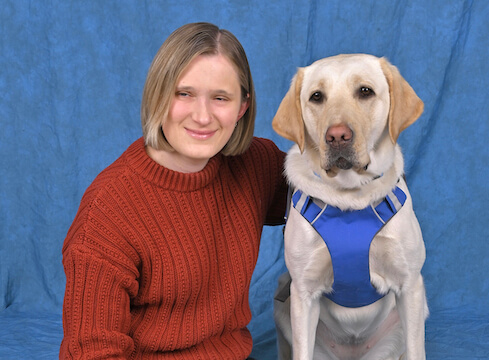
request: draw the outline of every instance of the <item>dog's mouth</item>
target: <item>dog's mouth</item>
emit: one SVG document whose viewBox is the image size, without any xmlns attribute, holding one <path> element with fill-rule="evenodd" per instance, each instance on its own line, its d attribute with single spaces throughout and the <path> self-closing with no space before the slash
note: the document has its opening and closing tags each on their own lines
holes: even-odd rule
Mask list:
<svg viewBox="0 0 489 360">
<path fill-rule="evenodd" d="M 357 165 L 356 162 L 356 157 L 352 154 L 351 150 L 349 151 L 331 151 L 325 164 L 323 168 L 330 177 L 335 177 L 339 170 L 349 170 L 353 168 Z"/>
<path fill-rule="evenodd" d="M 334 163 L 334 166 L 342 170 L 348 170 L 352 168 L 353 167 L 353 163 L 347 159 L 343 157 L 339 157 Z"/>
<path fill-rule="evenodd" d="M 330 148 L 332 147 L 327 148 L 322 157 L 323 169 L 329 177 L 334 177 L 342 170 L 346 171 L 351 170 L 356 172 L 359 174 L 363 174 L 366 170 L 370 161 L 370 157 L 362 152 L 356 152 L 352 146 L 339 149 Z"/>
<path fill-rule="evenodd" d="M 344 157 L 339 157 L 327 165 L 324 169 L 326 173 L 329 177 L 335 177 L 340 170 L 352 170 L 360 174 L 364 174 L 367 170 L 369 164 L 364 165 L 360 165 L 357 161 L 352 159 L 348 159 Z"/>
</svg>

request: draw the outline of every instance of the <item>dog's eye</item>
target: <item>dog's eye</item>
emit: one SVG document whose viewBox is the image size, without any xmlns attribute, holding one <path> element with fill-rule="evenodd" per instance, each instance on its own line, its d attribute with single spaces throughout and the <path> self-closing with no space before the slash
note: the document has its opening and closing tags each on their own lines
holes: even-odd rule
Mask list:
<svg viewBox="0 0 489 360">
<path fill-rule="evenodd" d="M 374 95 L 376 93 L 370 88 L 365 86 L 361 86 L 359 90 L 359 96 L 362 98 L 366 98 Z"/>
<path fill-rule="evenodd" d="M 317 91 L 311 95 L 309 100 L 316 103 L 322 103 L 324 98 L 323 92 Z"/>
</svg>

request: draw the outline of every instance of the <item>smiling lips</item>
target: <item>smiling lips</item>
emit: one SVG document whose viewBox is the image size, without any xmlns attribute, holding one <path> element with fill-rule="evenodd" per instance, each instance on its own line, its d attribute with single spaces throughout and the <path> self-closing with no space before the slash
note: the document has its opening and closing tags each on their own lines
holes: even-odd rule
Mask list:
<svg viewBox="0 0 489 360">
<path fill-rule="evenodd" d="M 216 132 L 216 130 L 194 130 L 186 128 L 187 133 L 193 138 L 199 140 L 206 140 L 212 137 Z"/>
</svg>

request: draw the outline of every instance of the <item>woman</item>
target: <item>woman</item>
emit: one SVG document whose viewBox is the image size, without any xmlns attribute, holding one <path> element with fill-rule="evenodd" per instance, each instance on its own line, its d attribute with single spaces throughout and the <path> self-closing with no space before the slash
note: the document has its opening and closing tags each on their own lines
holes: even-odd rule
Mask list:
<svg viewBox="0 0 489 360">
<path fill-rule="evenodd" d="M 63 262 L 67 280 L 63 313 L 64 338 L 61 345 L 60 359 L 246 359 L 252 350 L 252 339 L 246 327 L 251 317 L 248 301 L 249 285 L 258 254 L 262 225 L 282 224 L 286 200 L 286 186 L 282 173 L 284 154 L 269 140 L 253 138 L 255 111 L 254 88 L 245 52 L 236 38 L 229 32 L 206 22 L 184 25 L 169 36 L 157 53 L 149 71 L 144 89 L 141 110 L 143 138 L 136 141 L 111 165 L 98 176 L 84 194 L 76 217 L 67 235 L 63 249 Z"/>
</svg>

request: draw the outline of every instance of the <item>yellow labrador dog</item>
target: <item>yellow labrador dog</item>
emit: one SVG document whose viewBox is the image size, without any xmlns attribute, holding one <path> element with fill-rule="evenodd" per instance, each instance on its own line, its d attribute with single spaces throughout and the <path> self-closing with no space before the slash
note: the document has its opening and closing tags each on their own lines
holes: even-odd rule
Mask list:
<svg viewBox="0 0 489 360">
<path fill-rule="evenodd" d="M 425 359 L 424 328 L 428 310 L 421 270 L 425 260 L 425 249 L 420 228 L 412 206 L 412 200 L 403 176 L 403 157 L 397 141 L 399 134 L 421 116 L 424 105 L 397 69 L 385 59 L 363 54 L 351 54 L 326 58 L 299 69 L 273 120 L 273 128 L 280 135 L 295 142 L 286 159 L 285 172 L 293 191 L 284 234 L 286 264 L 289 272 L 281 277 L 276 294 L 274 314 L 277 328 L 280 358 L 297 360 L 316 359 L 404 359 L 415 360 Z"/>
</svg>

